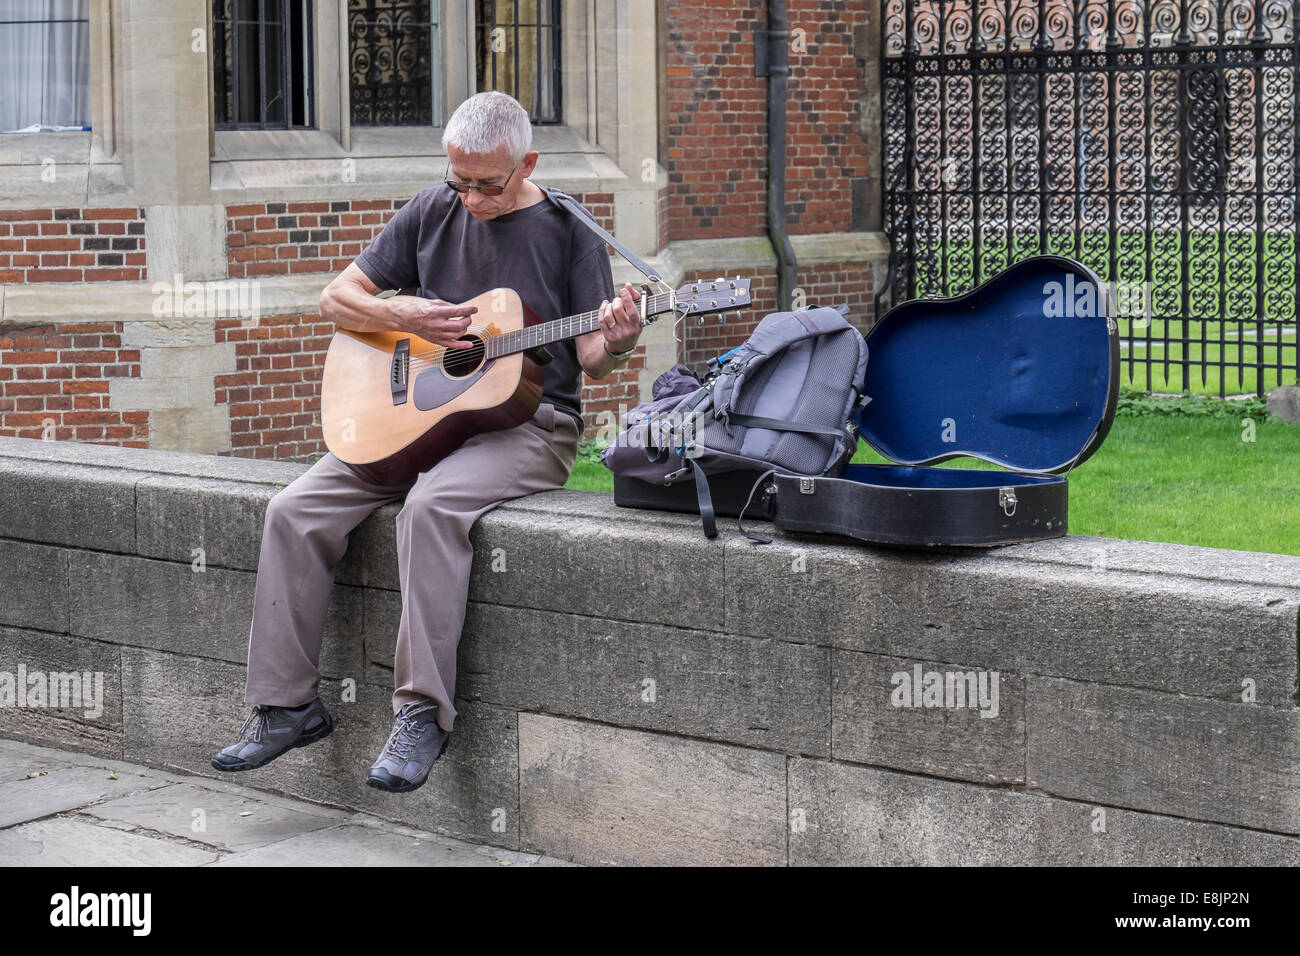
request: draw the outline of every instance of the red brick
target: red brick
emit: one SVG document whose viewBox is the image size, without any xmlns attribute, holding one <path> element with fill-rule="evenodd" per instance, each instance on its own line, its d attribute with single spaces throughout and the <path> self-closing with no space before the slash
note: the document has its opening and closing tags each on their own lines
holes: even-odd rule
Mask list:
<svg viewBox="0 0 1300 956">
<path fill-rule="evenodd" d="M 116 323 L 110 322 L 80 322 L 78 323 L 64 323 L 59 326 L 59 331 L 64 334 L 71 335 L 94 333 L 120 333 L 121 329 Z"/>
<path fill-rule="evenodd" d="M 11 396 L 26 395 L 59 394 L 62 390 L 60 383 L 56 381 L 12 381 L 5 388 L 6 394 Z"/>
<path fill-rule="evenodd" d="M 82 219 L 107 220 L 135 220 L 140 218 L 137 208 L 115 207 L 113 208 L 91 209 L 82 210 Z"/>
<path fill-rule="evenodd" d="M 52 269 L 48 270 L 42 269 L 32 269 L 27 276 L 27 282 L 82 282 L 82 269 Z"/>
<path fill-rule="evenodd" d="M 67 349 L 59 351 L 59 359 L 63 362 L 79 362 L 83 363 L 90 362 L 102 363 L 115 361 L 117 357 L 117 352 L 108 350 L 76 349 Z"/>
<path fill-rule="evenodd" d="M 75 411 L 64 415 L 64 424 L 75 425 L 116 424 L 119 420 L 119 412 L 101 411 Z"/>
<path fill-rule="evenodd" d="M 46 351 L 13 351 L 4 357 L 5 364 L 22 365 L 50 364 L 58 361 L 58 355 L 56 351 L 44 350 Z"/>
<path fill-rule="evenodd" d="M 81 250 L 81 244 L 79 238 L 31 238 L 26 240 L 26 248 L 28 252 L 39 251 L 58 251 Z"/>
<path fill-rule="evenodd" d="M 289 262 L 289 273 L 294 274 L 330 271 L 330 264 L 322 260 L 300 260 Z"/>
</svg>

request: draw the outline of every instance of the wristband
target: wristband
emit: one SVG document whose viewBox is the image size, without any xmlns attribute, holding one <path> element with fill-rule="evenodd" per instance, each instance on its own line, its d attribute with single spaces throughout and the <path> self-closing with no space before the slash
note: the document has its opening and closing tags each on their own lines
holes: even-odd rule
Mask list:
<svg viewBox="0 0 1300 956">
<path fill-rule="evenodd" d="M 623 352 L 618 353 L 610 352 L 607 339 L 603 339 L 603 347 L 609 357 L 614 359 L 616 365 L 625 363 L 629 361 L 637 346 L 635 343 L 631 348 Z"/>
</svg>

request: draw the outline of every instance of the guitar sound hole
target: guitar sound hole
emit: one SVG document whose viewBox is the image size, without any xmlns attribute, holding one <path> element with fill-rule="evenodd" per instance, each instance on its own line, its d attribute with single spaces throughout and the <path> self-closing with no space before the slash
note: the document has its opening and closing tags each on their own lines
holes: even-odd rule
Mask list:
<svg viewBox="0 0 1300 956">
<path fill-rule="evenodd" d="M 443 371 L 449 378 L 461 378 L 471 375 L 480 369 L 483 365 L 485 353 L 485 344 L 482 339 L 472 335 L 466 335 L 461 337 L 460 341 L 468 341 L 474 343 L 470 349 L 449 349 L 445 352 L 443 362 Z"/>
</svg>

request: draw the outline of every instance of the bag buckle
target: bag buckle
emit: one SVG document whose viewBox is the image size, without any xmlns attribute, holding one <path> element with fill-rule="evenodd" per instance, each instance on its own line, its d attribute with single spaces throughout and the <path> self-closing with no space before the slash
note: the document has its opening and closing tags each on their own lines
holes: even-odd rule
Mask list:
<svg viewBox="0 0 1300 956">
<path fill-rule="evenodd" d="M 666 486 L 673 481 L 687 474 L 691 470 L 687 467 L 683 467 L 675 471 L 664 476 L 663 481 Z"/>
</svg>

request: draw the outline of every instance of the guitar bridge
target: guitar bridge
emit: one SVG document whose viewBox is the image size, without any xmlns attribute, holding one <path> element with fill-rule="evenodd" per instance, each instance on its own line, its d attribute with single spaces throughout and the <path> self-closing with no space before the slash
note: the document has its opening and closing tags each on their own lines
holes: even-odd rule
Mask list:
<svg viewBox="0 0 1300 956">
<path fill-rule="evenodd" d="M 396 345 L 393 355 L 391 373 L 391 387 L 394 406 L 400 405 L 406 402 L 407 398 L 410 355 L 410 339 L 406 338 L 399 341 Z"/>
</svg>

